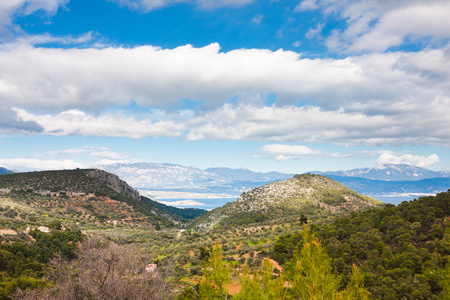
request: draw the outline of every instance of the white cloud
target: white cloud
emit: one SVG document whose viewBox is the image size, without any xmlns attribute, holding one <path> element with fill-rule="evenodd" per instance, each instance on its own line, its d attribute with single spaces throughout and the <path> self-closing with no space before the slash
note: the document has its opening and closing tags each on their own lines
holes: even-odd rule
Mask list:
<svg viewBox="0 0 450 300">
<path fill-rule="evenodd" d="M 265 157 L 272 158 L 276 160 L 283 160 L 298 159 L 311 156 L 319 156 L 324 154 L 319 151 L 317 151 L 305 146 L 293 145 L 276 144 L 267 145 L 263 146 L 259 154 L 254 155 L 257 157 Z"/>
<path fill-rule="evenodd" d="M 46 153 L 46 155 L 55 156 L 71 156 L 86 155 L 90 156 L 116 160 L 125 158 L 129 158 L 127 154 L 115 152 L 105 147 L 95 147 L 86 145 L 79 148 L 68 149 L 64 150 L 50 151 Z"/>
<path fill-rule="evenodd" d="M 248 4 L 253 2 L 253 0 L 109 0 L 116 3 L 122 7 L 127 7 L 132 10 L 137 10 L 145 12 L 149 12 L 158 9 L 178 4 L 179 3 L 191 3 L 196 5 L 201 8 L 206 9 L 212 9 L 220 7 L 237 7 Z"/>
<path fill-rule="evenodd" d="M 59 7 L 63 6 L 69 2 L 69 0 L 5 0 L 0 2 L 0 34 L 6 30 L 5 27 L 9 27 L 13 24 L 11 19 L 13 15 L 30 15 L 38 11 L 43 11 L 49 15 L 54 15 L 57 11 Z"/>
<path fill-rule="evenodd" d="M 202 103 L 203 108 L 218 108 L 235 96 L 247 93 L 278 94 L 277 102 L 282 105 L 295 103 L 299 100 L 327 108 L 336 108 L 359 104 L 361 109 L 368 101 L 378 101 L 381 108 L 395 102 L 406 99 L 412 104 L 423 103 L 424 99 L 432 99 L 442 93 L 448 93 L 450 74 L 450 48 L 409 53 L 400 52 L 380 54 L 370 54 L 342 59 L 302 59 L 300 54 L 291 51 L 255 49 L 241 49 L 222 53 L 217 43 L 199 49 L 188 45 L 172 49 L 164 49 L 148 46 L 130 48 L 76 49 L 62 49 L 40 48 L 14 44 L 0 48 L 0 103 L 21 108 L 63 110 L 73 109 L 84 110 L 100 109 L 111 105 L 124 106 L 134 99 L 139 106 L 148 107 L 173 108 L 182 98 Z"/>
<path fill-rule="evenodd" d="M 317 4 L 317 0 L 302 0 L 294 9 L 294 11 L 300 11 L 313 10 L 319 8 L 319 5 Z"/>
<path fill-rule="evenodd" d="M 332 34 L 327 41 L 327 47 L 339 51 L 384 51 L 393 46 L 401 45 L 407 40 L 413 40 L 426 39 L 427 43 L 433 44 L 440 41 L 447 41 L 450 37 L 450 2 L 443 0 L 431 0 L 427 1 L 417 0 L 403 0 L 395 1 L 373 0 L 366 1 L 348 0 L 319 0 L 315 1 L 308 0 L 300 2 L 295 11 L 302 11 L 321 8 L 326 16 L 338 15 L 346 21 L 346 27 L 342 30 L 334 30 Z"/>
<path fill-rule="evenodd" d="M 43 115 L 39 116 L 31 114 L 22 109 L 17 109 L 18 114 L 22 120 L 35 122 L 42 126 L 45 134 L 60 135 L 78 135 L 97 136 L 120 137 L 125 136 L 135 138 L 141 138 L 151 136 L 169 136 L 173 137 L 179 135 L 180 127 L 170 120 L 166 120 L 154 122 L 147 120 L 138 121 L 133 117 L 121 115 L 114 115 L 92 116 L 78 110 L 73 110 L 65 111 L 56 115 Z"/>
<path fill-rule="evenodd" d="M 256 24 L 260 24 L 261 23 L 263 19 L 263 15 L 258 15 L 254 17 L 253 16 L 252 22 Z"/>
<path fill-rule="evenodd" d="M 53 170 L 68 169 L 83 168 L 87 168 L 83 164 L 76 162 L 72 160 L 52 160 L 30 159 L 0 159 L 0 165 L 9 169 L 30 170 Z"/>
<path fill-rule="evenodd" d="M 450 111 L 450 98 L 443 98 L 427 103 L 427 107 L 408 107 L 408 103 L 399 103 L 399 106 L 406 110 L 411 108 L 412 112 L 401 114 L 378 114 L 370 115 L 359 112 L 347 112 L 343 109 L 326 111 L 314 106 L 299 107 L 291 106 L 275 107 L 277 106 L 267 107 L 251 105 L 243 105 L 234 106 L 227 104 L 218 110 L 207 112 L 191 120 L 187 125 L 189 131 L 185 137 L 189 140 L 216 139 L 253 140 L 279 142 L 292 142 L 331 143 L 343 145 L 402 145 L 406 144 L 439 145 L 449 145 L 450 133 L 447 129 L 450 125 L 449 115 Z M 394 107 L 390 110 L 398 109 Z"/>
<path fill-rule="evenodd" d="M 59 135 L 76 135 L 142 138 L 153 136 L 181 136 L 189 140 L 247 140 L 281 142 L 333 143 L 343 145 L 403 145 L 407 144 L 422 145 L 438 145 L 449 146 L 450 134 L 449 129 L 450 98 L 438 97 L 425 105 L 413 105 L 407 102 L 400 102 L 381 108 L 375 103 L 369 103 L 364 107 L 370 114 L 357 111 L 358 107 L 349 112 L 343 109 L 325 110 L 315 106 L 298 107 L 291 105 L 265 107 L 263 99 L 254 98 L 235 104 L 226 104 L 216 109 L 202 112 L 188 111 L 159 114 L 159 120 L 154 122 L 148 119 L 137 120 L 133 117 L 121 114 L 93 115 L 76 110 L 67 111 L 53 115 L 36 115 L 21 109 L 15 109 L 22 121 L 35 123 L 42 127 L 44 134 Z"/>
<path fill-rule="evenodd" d="M 31 121 L 23 121 L 17 114 L 13 109 L 8 108 L 4 108 L 0 106 L 0 133 L 38 133 L 43 131 L 43 128 L 35 122 Z"/>
<path fill-rule="evenodd" d="M 384 153 L 380 155 L 377 161 L 377 165 L 394 164 L 404 164 L 413 165 L 419 167 L 426 167 L 435 164 L 439 162 L 439 158 L 437 154 L 432 154 L 428 156 L 422 156 L 407 154 L 397 156 L 393 154 L 389 153 Z"/>
<path fill-rule="evenodd" d="M 323 28 L 325 24 L 323 23 L 318 23 L 316 27 L 312 28 L 311 27 L 305 35 L 305 38 L 310 39 L 312 39 L 316 37 L 321 35 L 322 31 Z"/>
<path fill-rule="evenodd" d="M 130 159 L 103 159 L 96 162 L 95 161 L 95 166 L 99 167 L 102 166 L 110 165 L 115 164 L 129 164 L 142 162 L 141 160 L 132 158 L 128 158 Z"/>
<path fill-rule="evenodd" d="M 101 39 L 98 34 L 92 31 L 87 32 L 87 33 L 76 36 L 67 35 L 65 36 L 54 36 L 47 33 L 43 34 L 35 35 L 28 35 L 24 34 L 15 40 L 17 44 L 34 45 L 42 45 L 51 43 L 55 43 L 63 45 L 85 45 L 90 44 L 101 46 L 105 46 L 98 40 L 102 40 Z"/>
<path fill-rule="evenodd" d="M 301 42 L 297 40 L 298 41 L 296 41 L 291 45 L 297 48 L 301 45 Z"/>
<path fill-rule="evenodd" d="M 198 5 L 203 8 L 207 8 L 212 9 L 210 8 L 227 7 L 238 7 L 252 3 L 255 0 L 196 0 L 197 4 Z"/>
<path fill-rule="evenodd" d="M 381 17 L 376 25 L 368 32 L 360 35 L 354 39 L 352 44 L 348 49 L 352 51 L 361 51 L 368 50 L 383 51 L 393 46 L 402 45 L 406 38 L 414 39 L 418 39 L 426 37 L 432 37 L 439 40 L 450 38 L 450 6 L 449 2 L 445 5 L 440 5 L 436 4 L 432 5 L 419 5 L 396 9 L 388 12 Z"/>
<path fill-rule="evenodd" d="M 190 0 L 109 0 L 116 3 L 120 6 L 123 7 L 127 7 L 131 10 L 137 11 L 136 10 L 147 12 L 176 4 L 176 3 L 185 2 L 190 2 Z"/>
<path fill-rule="evenodd" d="M 32 126 L 35 132 L 56 135 L 121 136 L 140 138 L 151 136 L 186 136 L 188 140 L 205 139 L 245 139 L 276 142 L 327 142 L 345 144 L 395 145 L 404 144 L 449 145 L 450 86 L 450 47 L 409 53 L 402 52 L 369 54 L 338 59 L 308 59 L 293 51 L 254 49 L 241 49 L 222 53 L 217 43 L 198 49 L 189 45 L 172 49 L 164 49 L 148 46 L 131 48 L 77 49 L 38 48 L 21 44 L 8 44 L 0 48 L 0 102 L 5 112 L 14 112 L 10 124 Z M 153 115 L 136 117 L 127 113 L 102 113 L 103 109 L 112 105 L 116 107 L 127 106 L 132 98 L 138 105 L 158 112 Z M 180 99 L 189 99 L 201 105 L 194 110 L 176 111 Z M 274 107 L 262 106 L 269 94 L 278 95 Z M 299 101 L 307 104 L 301 108 L 294 105 Z"/>
</svg>

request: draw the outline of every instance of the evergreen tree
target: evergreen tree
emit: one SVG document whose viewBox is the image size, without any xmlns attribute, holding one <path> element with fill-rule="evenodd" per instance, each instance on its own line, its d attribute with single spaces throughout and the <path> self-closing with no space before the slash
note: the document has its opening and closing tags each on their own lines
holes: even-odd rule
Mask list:
<svg viewBox="0 0 450 300">
<path fill-rule="evenodd" d="M 339 280 L 332 272 L 331 261 L 319 241 L 305 224 L 302 234 L 303 240 L 303 246 L 301 250 L 295 249 L 293 259 L 287 265 L 287 277 L 291 287 L 291 291 L 295 299 L 338 299 L 338 294 L 337 289 L 339 285 Z"/>
<path fill-rule="evenodd" d="M 202 271 L 206 279 L 199 284 L 199 289 L 200 299 L 228 299 L 229 297 L 228 291 L 227 287 L 231 280 L 230 275 L 232 269 L 227 262 L 222 259 L 221 249 L 217 240 L 213 248 L 210 255 L 210 261 L 208 265 L 205 261 L 203 264 L 203 267 Z"/>
</svg>

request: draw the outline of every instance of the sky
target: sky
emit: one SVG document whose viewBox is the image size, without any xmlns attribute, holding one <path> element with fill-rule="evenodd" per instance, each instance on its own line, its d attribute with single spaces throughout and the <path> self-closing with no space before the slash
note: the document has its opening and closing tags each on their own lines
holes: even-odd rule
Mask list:
<svg viewBox="0 0 450 300">
<path fill-rule="evenodd" d="M 108 164 L 142 162 L 179 164 L 204 169 L 210 167 L 248 168 L 255 171 L 297 173 L 373 167 L 389 163 L 408 164 L 435 170 L 450 170 L 450 0 L 364 0 L 20 0 L 0 0 L 0 166 L 21 171 L 94 167 Z"/>
</svg>

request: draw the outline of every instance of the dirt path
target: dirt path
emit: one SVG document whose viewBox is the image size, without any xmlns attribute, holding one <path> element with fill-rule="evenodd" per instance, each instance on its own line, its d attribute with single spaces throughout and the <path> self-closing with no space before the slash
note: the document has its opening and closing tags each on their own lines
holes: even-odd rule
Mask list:
<svg viewBox="0 0 450 300">
<path fill-rule="evenodd" d="M 185 229 L 180 229 L 180 230 L 177 235 L 177 238 L 180 238 L 183 231 L 185 231 Z"/>
</svg>

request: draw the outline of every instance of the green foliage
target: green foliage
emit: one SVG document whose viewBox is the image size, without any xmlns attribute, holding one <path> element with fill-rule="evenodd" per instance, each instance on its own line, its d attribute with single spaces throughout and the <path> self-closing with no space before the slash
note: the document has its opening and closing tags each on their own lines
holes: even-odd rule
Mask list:
<svg viewBox="0 0 450 300">
<path fill-rule="evenodd" d="M 340 278 L 333 274 L 330 259 L 318 240 L 304 224 L 303 239 L 303 247 L 301 251 L 296 251 L 294 257 L 287 265 L 286 275 L 283 270 L 279 275 L 274 275 L 273 266 L 269 259 L 265 259 L 262 268 L 258 271 L 251 272 L 246 264 L 237 274 L 242 289 L 232 298 L 239 300 L 272 300 L 295 299 L 368 299 L 368 292 L 364 287 L 364 279 L 358 268 L 354 265 L 352 279 L 346 291 L 338 292 Z M 188 288 L 178 299 L 229 299 L 228 286 L 231 280 L 232 267 L 223 259 L 218 241 L 211 250 L 209 263 L 204 262 L 203 267 L 204 277 L 197 286 L 196 290 Z M 247 261 L 253 259 L 248 257 Z"/>
<path fill-rule="evenodd" d="M 287 273 L 287 277 L 292 287 L 291 292 L 296 299 L 337 299 L 337 289 L 339 285 L 339 280 L 332 272 L 331 261 L 319 241 L 310 231 L 305 224 L 302 234 L 303 244 L 301 251 L 296 248 L 293 258 L 286 266 Z"/>
<path fill-rule="evenodd" d="M 239 213 L 233 214 L 233 215 L 226 219 L 226 221 L 224 220 L 219 223 L 222 226 L 239 226 L 262 222 L 274 216 L 268 213 L 256 212 L 241 212 Z"/>
<path fill-rule="evenodd" d="M 17 242 L 10 244 L 0 244 L 0 270 L 3 274 L 0 284 L 0 299 L 7 299 L 18 288 L 25 290 L 45 286 L 49 284 L 43 279 L 44 271 L 46 265 L 51 258 L 57 253 L 68 259 L 75 258 L 76 243 L 82 240 L 83 236 L 80 231 L 56 231 L 49 234 L 34 230 L 29 233 L 36 241 L 33 245 L 21 242 Z"/>
<path fill-rule="evenodd" d="M 280 276 L 274 278 L 273 273 L 273 267 L 270 260 L 266 259 L 263 264 L 263 268 L 258 272 L 249 273 L 248 269 L 245 265 L 239 278 L 241 289 L 237 295 L 232 299 L 253 300 L 273 300 L 284 299 L 286 298 L 285 277 L 283 272 Z"/>
<path fill-rule="evenodd" d="M 228 299 L 229 297 L 227 284 L 228 285 L 230 281 L 230 272 L 232 271 L 232 267 L 226 262 L 222 258 L 221 249 L 217 240 L 211 251 L 209 264 L 204 262 L 202 271 L 205 278 L 204 281 L 200 282 L 199 287 L 200 299 Z"/>
<path fill-rule="evenodd" d="M 383 209 L 374 209 L 358 213 L 354 212 L 348 217 L 338 219 L 331 224 L 311 225 L 311 229 L 320 239 L 330 259 L 334 271 L 342 277 L 340 288 L 345 289 L 356 275 L 352 273 L 351 264 L 358 264 L 361 268 L 361 275 L 365 281 L 365 285 L 374 299 L 437 299 L 442 293 L 445 283 L 438 274 L 442 270 L 447 267 L 450 256 L 450 232 L 444 219 L 450 215 L 450 193 L 441 193 L 435 196 L 423 197 L 417 200 L 403 203 L 397 206 L 388 205 Z M 279 237 L 274 245 L 273 258 L 283 264 L 293 257 L 295 246 L 302 247 L 302 233 L 295 233 Z"/>
</svg>

